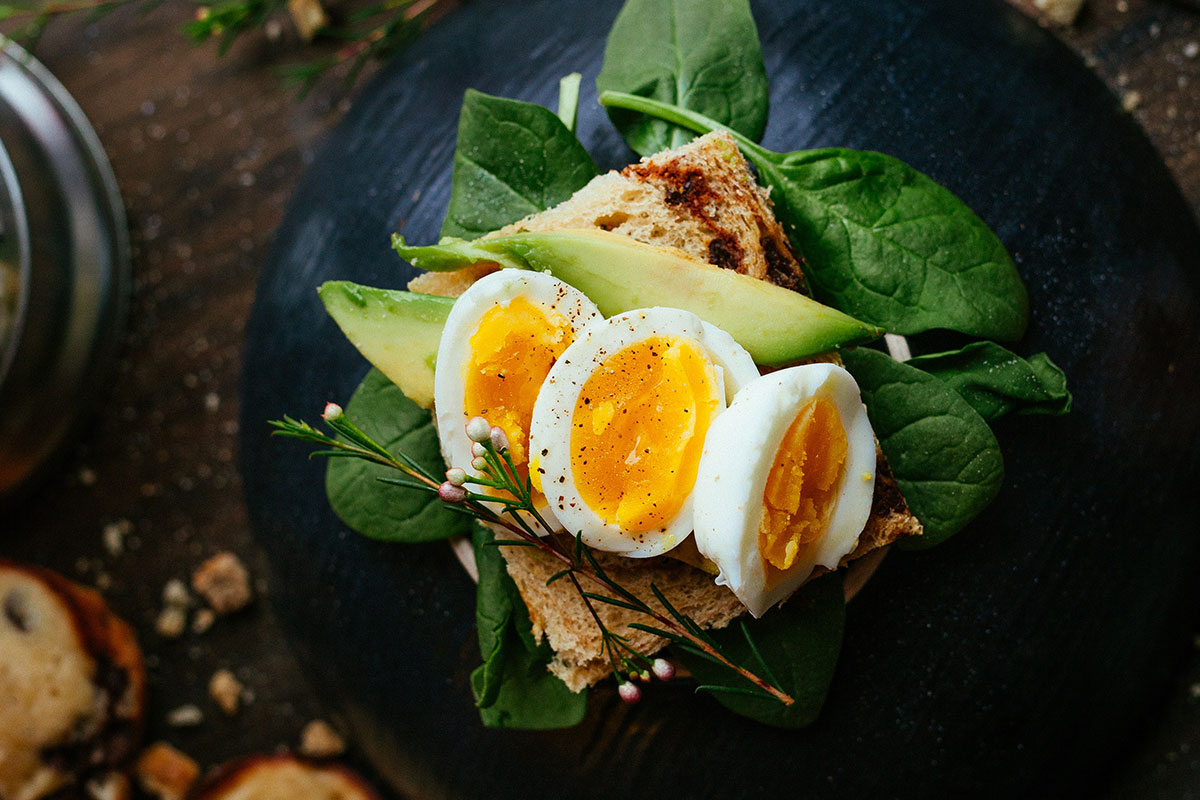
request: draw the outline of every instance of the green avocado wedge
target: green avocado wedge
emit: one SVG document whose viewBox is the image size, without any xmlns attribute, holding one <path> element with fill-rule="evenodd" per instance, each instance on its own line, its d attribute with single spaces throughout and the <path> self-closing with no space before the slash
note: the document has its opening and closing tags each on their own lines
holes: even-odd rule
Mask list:
<svg viewBox="0 0 1200 800">
<path fill-rule="evenodd" d="M 350 341 L 368 361 L 400 388 L 407 397 L 423 408 L 429 408 L 433 402 L 435 361 L 442 330 L 455 299 L 404 291 L 373 288 L 345 281 L 329 281 L 319 287 L 318 293 L 327 311 Z"/>
<path fill-rule="evenodd" d="M 393 236 L 393 248 L 415 267 L 446 272 L 482 262 L 547 272 L 586 294 L 606 316 L 640 308 L 660 306 L 687 310 L 729 333 L 760 365 L 773 366 L 790 363 L 846 346 L 878 339 L 884 330 L 862 322 L 799 293 L 690 258 L 678 250 L 641 244 L 622 235 L 595 230 L 528 232 L 467 242 L 448 238 L 435 246 L 409 247 L 400 235 Z"/>
</svg>

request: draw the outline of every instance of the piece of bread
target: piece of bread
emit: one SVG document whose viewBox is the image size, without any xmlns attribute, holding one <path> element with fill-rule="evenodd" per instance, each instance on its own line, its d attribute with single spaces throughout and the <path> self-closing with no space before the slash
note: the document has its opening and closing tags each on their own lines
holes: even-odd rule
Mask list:
<svg viewBox="0 0 1200 800">
<path fill-rule="evenodd" d="M 594 229 L 616 232 L 643 243 L 680 249 L 693 258 L 803 292 L 806 285 L 802 266 L 792 253 L 785 232 L 774 217 L 767 190 L 758 186 L 731 136 L 712 132 L 680 148 L 651 156 L 622 170 L 599 175 L 559 206 L 527 217 L 487 236 L 502 235 L 523 231 Z M 488 265 L 478 265 L 456 272 L 422 274 L 409 283 L 409 290 L 454 297 L 459 295 L 476 280 L 494 269 Z"/>
<path fill-rule="evenodd" d="M 317 762 L 286 754 L 275 754 L 242 758 L 218 767 L 187 796 L 189 800 L 382 800 L 377 792 L 360 776 L 348 768 L 334 764 Z"/>
<path fill-rule="evenodd" d="M 495 235 L 518 231 L 595 228 L 617 232 L 647 244 L 677 247 L 690 256 L 795 290 L 806 287 L 801 262 L 793 255 L 781 226 L 774 217 L 768 193 L 757 185 L 731 136 L 713 132 L 679 148 L 657 154 L 624 169 L 599 176 L 563 204 L 505 227 Z M 529 609 L 535 637 L 545 636 L 556 654 L 549 668 L 571 688 L 578 691 L 610 674 L 610 665 L 602 653 L 602 638 L 583 601 L 567 581 L 544 584 L 561 566 L 530 547 L 502 547 L 509 571 Z M 728 589 L 715 585 L 712 576 L 672 555 L 637 560 L 603 554 L 601 563 L 615 580 L 651 602 L 650 583 L 656 585 L 675 606 L 706 628 L 722 628 L 746 610 Z M 871 515 L 854 551 L 843 560 L 843 565 L 906 536 L 921 534 L 921 524 L 910 512 L 881 453 L 877 449 L 878 467 Z M 647 655 L 664 647 L 666 640 L 626 626 L 631 622 L 646 622 L 644 615 L 598 602 L 595 607 L 609 629 L 627 635 L 631 646 Z M 480 264 L 458 273 L 425 273 L 409 283 L 410 290 L 455 297 L 494 267 Z M 836 354 L 815 360 L 841 361 Z"/>
<path fill-rule="evenodd" d="M 145 671 L 141 652 L 131 628 L 111 613 L 100 594 L 44 569 L 0 560 L 0 798 L 7 800 L 34 800 L 71 787 L 103 787 L 108 796 L 124 797 L 119 788 L 127 783 L 113 777 L 137 748 L 145 713 Z"/>
</svg>

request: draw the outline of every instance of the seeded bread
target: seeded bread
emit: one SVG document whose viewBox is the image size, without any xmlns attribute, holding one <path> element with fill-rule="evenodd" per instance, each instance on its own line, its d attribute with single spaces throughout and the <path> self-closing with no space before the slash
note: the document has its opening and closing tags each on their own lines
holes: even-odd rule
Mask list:
<svg viewBox="0 0 1200 800">
<path fill-rule="evenodd" d="M 680 148 L 651 156 L 622 170 L 609 172 L 593 179 L 568 200 L 551 209 L 527 217 L 488 236 L 527 231 L 594 229 L 616 232 L 647 244 L 678 248 L 693 258 L 803 292 L 806 286 L 802 266 L 793 255 L 783 229 L 774 217 L 767 191 L 758 186 L 732 138 L 722 133 L 709 133 Z M 493 268 L 483 264 L 456 272 L 423 274 L 408 284 L 412 291 L 455 297 Z"/>
<path fill-rule="evenodd" d="M 365 780 L 349 769 L 335 764 L 323 763 L 283 754 L 243 758 L 219 767 L 199 784 L 188 796 L 189 800 L 380 800 L 380 796 Z"/>
<path fill-rule="evenodd" d="M 782 228 L 774 217 L 768 193 L 757 185 L 730 136 L 712 132 L 674 150 L 662 152 L 621 170 L 601 175 L 559 206 L 526 218 L 497 232 L 592 228 L 615 231 L 647 244 L 676 247 L 694 258 L 796 290 L 806 288 L 801 262 L 793 255 Z M 598 629 L 581 599 L 567 582 L 545 583 L 560 567 L 531 548 L 502 547 L 509 571 L 529 609 L 535 636 L 546 638 L 556 654 L 550 669 L 576 692 L 610 673 Z M 651 582 L 676 606 L 706 628 L 722 628 L 746 610 L 728 589 L 715 585 L 712 575 L 681 560 L 677 552 L 649 559 L 628 559 L 604 554 L 602 563 L 611 576 L 649 602 Z M 872 512 L 855 550 L 843 560 L 843 565 L 906 536 L 919 534 L 922 526 L 910 512 L 881 453 L 877 452 L 878 466 Z M 456 297 L 492 267 L 478 265 L 456 273 L 425 273 L 408 284 L 411 290 Z M 610 629 L 628 635 L 631 646 L 648 654 L 666 645 L 663 639 L 626 626 L 631 622 L 646 622 L 641 614 L 599 603 L 596 609 Z M 820 360 L 840 360 L 833 354 Z"/>
<path fill-rule="evenodd" d="M 126 783 L 112 778 L 136 748 L 145 714 L 145 673 L 140 650 L 130 626 L 111 614 L 99 594 L 43 569 L 0 560 L 0 798 L 7 800 L 34 800 L 56 792 L 109 786 L 109 796 L 124 797 L 127 793 L 110 789 Z"/>
</svg>

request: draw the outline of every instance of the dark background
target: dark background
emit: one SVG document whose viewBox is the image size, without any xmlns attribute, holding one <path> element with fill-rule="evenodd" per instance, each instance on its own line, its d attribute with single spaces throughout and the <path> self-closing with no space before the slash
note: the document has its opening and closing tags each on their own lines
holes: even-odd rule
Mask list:
<svg viewBox="0 0 1200 800">
<path fill-rule="evenodd" d="M 1 554 L 50 566 L 77 580 L 102 587 L 114 608 L 137 627 L 150 661 L 151 695 L 149 740 L 167 739 L 208 767 L 233 756 L 295 745 L 304 722 L 318 716 L 337 721 L 334 709 L 325 709 L 290 656 L 266 601 L 217 623 L 209 632 L 166 641 L 153 631 L 165 581 L 187 577 L 205 557 L 225 548 L 239 554 L 257 577 L 267 569 L 250 535 L 237 465 L 239 377 L 244 330 L 261 264 L 297 179 L 328 131 L 339 121 L 355 95 L 333 79 L 302 99 L 284 87 L 274 67 L 303 53 L 285 21 L 277 38 L 255 35 L 221 58 L 211 46 L 192 48 L 179 29 L 195 10 L 189 2 L 169 2 L 148 16 L 124 11 L 93 24 L 72 20 L 53 25 L 35 52 L 73 93 L 98 131 L 116 172 L 129 217 L 133 248 L 134 295 L 118 375 L 107 388 L 100 416 L 46 482 L 2 523 Z M 1200 58 L 1189 45 L 1200 40 L 1200 12 L 1188 3 L 1090 0 L 1075 29 L 1058 32 L 1113 89 L 1147 131 L 1195 210 L 1200 210 Z M 1157 729 L 1121 773 L 1114 795 L 1176 798 L 1200 794 L 1200 655 L 1194 654 Z M 255 695 L 234 718 L 226 718 L 207 697 L 208 678 L 220 667 L 231 668 Z M 125 553 L 114 558 L 102 545 L 103 527 L 123 519 L 133 525 Z M 165 722 L 168 711 L 191 702 L 203 709 L 206 720 L 196 728 L 173 728 Z"/>
</svg>

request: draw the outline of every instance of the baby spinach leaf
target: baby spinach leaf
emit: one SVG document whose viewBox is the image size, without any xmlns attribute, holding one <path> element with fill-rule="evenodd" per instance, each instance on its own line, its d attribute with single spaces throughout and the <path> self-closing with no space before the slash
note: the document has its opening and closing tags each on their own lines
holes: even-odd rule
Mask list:
<svg viewBox="0 0 1200 800">
<path fill-rule="evenodd" d="M 951 192 L 898 159 L 879 153 L 835 148 L 779 154 L 763 148 L 735 130 L 686 109 L 631 95 L 604 93 L 602 104 L 639 111 L 688 126 L 697 131 L 727 130 L 759 172 L 760 179 L 769 189 L 794 248 L 804 257 L 817 298 L 853 316 L 901 335 L 936 329 L 946 329 L 984 338 L 1011 340 L 1021 337 L 1028 322 L 1028 300 L 1025 286 L 1003 244 L 978 216 Z"/>
<path fill-rule="evenodd" d="M 656 99 L 698 111 L 757 140 L 765 128 L 768 109 L 768 85 L 758 34 L 747 0 L 628 0 L 618 15 L 608 37 L 603 66 L 596 83 L 600 90 L 615 90 Z M 618 110 L 610 111 L 611 119 L 634 150 L 644 156 L 685 143 L 694 137 L 688 130 L 661 120 Z"/>
<path fill-rule="evenodd" d="M 525 729 L 547 729 L 569 727 L 578 723 L 586 712 L 587 692 L 575 693 L 545 668 L 551 655 L 549 645 L 533 641 L 527 609 L 507 571 L 500 548 L 488 544 L 495 539 L 490 531 L 477 526 L 472 536 L 479 576 L 476 612 L 480 649 L 485 662 L 471 674 L 472 687 L 483 722 L 490 727 Z"/>
<path fill-rule="evenodd" d="M 1065 375 L 1045 353 L 1037 353 L 1025 359 L 992 342 L 974 342 L 958 350 L 914 357 L 906 363 L 938 377 L 953 388 L 985 419 L 990 421 L 1009 413 L 1061 415 L 1069 412 L 1072 402 Z"/>
<path fill-rule="evenodd" d="M 760 618 L 735 621 L 727 629 L 711 632 L 725 654 L 736 663 L 746 665 L 754 672 L 771 675 L 796 702 L 786 707 L 774 699 L 714 691 L 713 695 L 721 703 L 735 712 L 766 724 L 786 728 L 799 728 L 809 725 L 817 718 L 832 680 L 842 643 L 845 609 L 841 572 L 834 572 L 810 582 L 781 605 Z M 700 684 L 738 689 L 754 688 L 750 682 L 712 661 L 683 652 L 680 657 Z"/>
<path fill-rule="evenodd" d="M 924 535 L 907 540 L 904 546 L 921 549 L 937 545 L 961 529 L 994 499 L 1003 481 L 1003 460 L 998 444 L 986 422 L 954 389 L 937 378 L 874 350 L 860 348 L 843 352 L 843 361 L 858 383 L 873 428 L 897 482 L 911 510 L 924 526 Z"/>
<path fill-rule="evenodd" d="M 461 110 L 448 213 L 442 228 L 442 235 L 472 239 L 562 202 L 599 173 L 594 161 L 568 127 L 552 111 L 532 103 L 490 96 L 473 90 L 467 90 Z"/>
<path fill-rule="evenodd" d="M 434 494 L 380 482 L 378 477 L 403 478 L 395 470 L 357 459 L 337 458 L 329 460 L 326 476 L 326 491 L 332 508 L 349 527 L 370 538 L 403 542 L 427 542 L 446 538 L 470 530 L 470 519 L 446 509 Z M 393 453 L 402 451 L 436 475 L 445 469 L 430 412 L 421 408 L 404 396 L 400 389 L 377 370 L 371 369 L 346 406 L 347 415 L 358 422 L 364 430 Z"/>
</svg>

